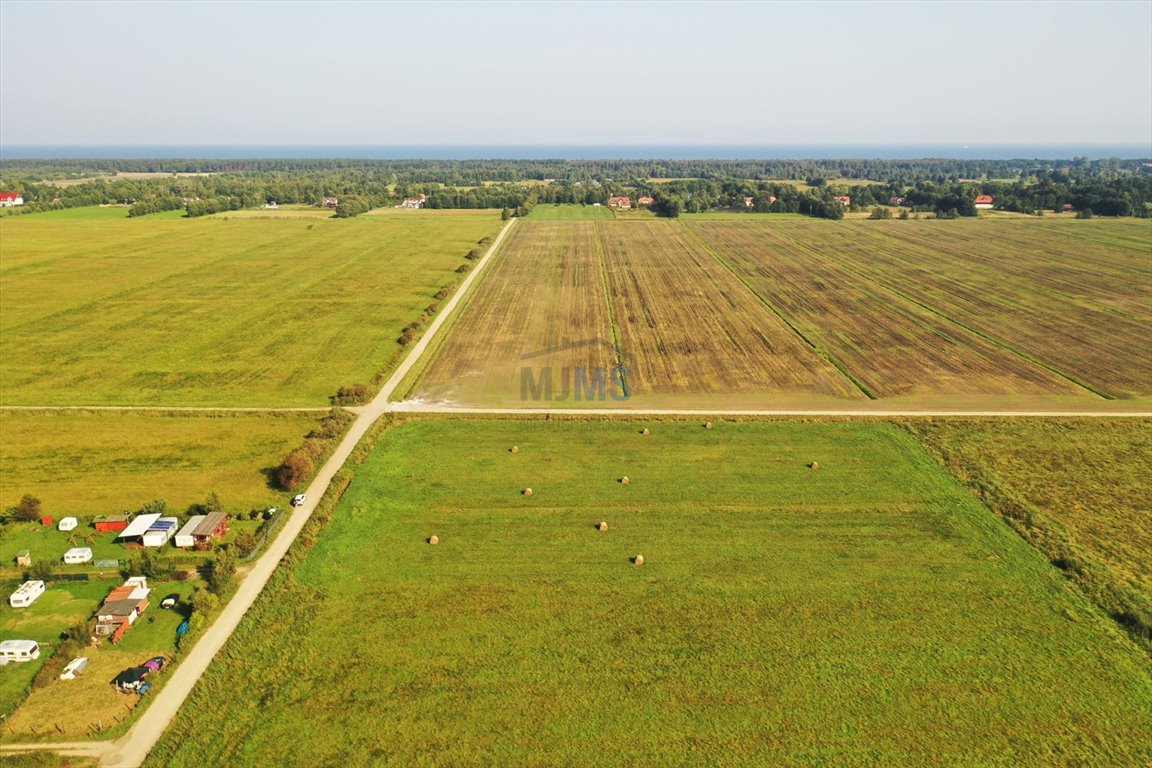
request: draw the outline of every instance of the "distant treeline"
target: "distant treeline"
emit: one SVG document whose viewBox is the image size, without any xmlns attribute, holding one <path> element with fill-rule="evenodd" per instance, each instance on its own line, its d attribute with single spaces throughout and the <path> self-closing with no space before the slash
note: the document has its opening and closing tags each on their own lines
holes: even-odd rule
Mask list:
<svg viewBox="0 0 1152 768">
<path fill-rule="evenodd" d="M 523 215 L 538 203 L 607 204 L 611 195 L 652 196 L 658 213 L 669 216 L 716 209 L 792 213 L 837 218 L 850 209 L 899 204 L 913 210 L 948 216 L 975 215 L 975 196 L 994 195 L 996 208 L 1033 213 L 1067 206 L 1101 215 L 1147 215 L 1152 196 L 1152 165 L 1141 161 L 1073 159 L 1068 161 L 996 160 L 628 161 L 577 161 L 169 160 L 11 160 L 0 163 L 0 190 L 21 192 L 28 204 L 9 213 L 102 204 L 127 204 L 133 217 L 182 208 L 190 217 L 275 203 L 320 205 L 326 196 L 339 200 L 334 216 L 347 217 L 423 194 L 426 208 L 504 208 Z M 200 173 L 208 175 L 137 178 L 95 178 L 62 186 L 50 180 L 115 172 Z M 834 198 L 851 197 L 850 207 Z M 852 184 L 853 180 L 870 180 L 873 184 Z"/>
</svg>

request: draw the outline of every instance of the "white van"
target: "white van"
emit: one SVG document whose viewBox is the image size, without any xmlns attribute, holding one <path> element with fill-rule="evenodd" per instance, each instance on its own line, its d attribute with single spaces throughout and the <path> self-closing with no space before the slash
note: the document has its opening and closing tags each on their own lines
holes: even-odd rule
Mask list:
<svg viewBox="0 0 1152 768">
<path fill-rule="evenodd" d="M 41 653 L 37 642 L 30 640 L 14 640 L 0 641 L 0 665 L 30 661 L 38 658 Z"/>
<path fill-rule="evenodd" d="M 66 564 L 79 564 L 86 563 L 92 560 L 93 556 L 93 552 L 91 548 L 85 547 L 75 547 L 70 549 L 64 554 L 63 559 Z"/>
<path fill-rule="evenodd" d="M 78 521 L 76 517 L 63 517 L 58 524 L 58 530 L 64 532 L 75 530 L 78 525 Z"/>
</svg>

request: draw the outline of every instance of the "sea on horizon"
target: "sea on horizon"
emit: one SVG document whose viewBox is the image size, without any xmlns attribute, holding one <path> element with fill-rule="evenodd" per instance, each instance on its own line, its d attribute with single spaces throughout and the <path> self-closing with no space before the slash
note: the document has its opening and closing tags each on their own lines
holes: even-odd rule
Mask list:
<svg viewBox="0 0 1152 768">
<path fill-rule="evenodd" d="M 262 145 L 240 144 L 199 145 L 184 144 L 116 145 L 32 145 L 0 144 L 0 161 L 34 159 L 320 159 L 411 160 L 697 160 L 905 159 L 938 158 L 969 160 L 1067 160 L 1075 157 L 1137 159 L 1152 158 L 1152 145 L 1128 144 L 793 144 L 766 145 L 708 144 L 623 145 L 536 144 L 342 145 Z"/>
</svg>

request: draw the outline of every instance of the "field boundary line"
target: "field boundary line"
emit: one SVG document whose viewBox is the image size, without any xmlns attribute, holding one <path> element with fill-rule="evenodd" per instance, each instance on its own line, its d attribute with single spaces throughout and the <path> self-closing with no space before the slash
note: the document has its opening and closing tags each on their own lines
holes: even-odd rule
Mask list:
<svg viewBox="0 0 1152 768">
<path fill-rule="evenodd" d="M 327 413 L 337 406 L 297 407 L 257 407 L 193 406 L 145 406 L 123 405 L 0 405 L 0 411 L 103 411 L 193 413 L 201 413 L 205 414 L 218 413 L 227 414 L 248 413 Z"/>
<path fill-rule="evenodd" d="M 623 395 L 629 398 L 631 394 L 631 386 L 628 381 L 627 370 L 624 365 L 620 342 L 620 336 L 614 304 L 612 300 L 610 281 L 607 268 L 599 221 L 593 221 L 594 240 L 599 268 L 599 275 L 608 312 L 613 347 Z"/>
<path fill-rule="evenodd" d="M 1027 410 L 978 410 L 904 409 L 870 410 L 866 409 L 729 409 L 587 408 L 498 408 L 455 406 L 408 401 L 393 403 L 392 413 L 399 414 L 458 415 L 593 416 L 597 417 L 614 416 L 640 416 L 663 417 L 690 416 L 712 416 L 718 418 L 729 416 L 773 417 L 812 416 L 897 418 L 906 417 L 953 417 L 1108 418 L 1137 418 L 1152 419 L 1152 409 L 1143 411 Z"/>
<path fill-rule="evenodd" d="M 813 342 L 773 304 L 750 284 L 735 268 L 714 249 L 704 241 L 702 236 L 684 221 L 682 226 L 700 246 L 706 252 L 729 272 L 762 304 L 769 309 L 772 313 L 821 358 L 830 364 L 871 401 L 880 399 L 836 357 Z"/>
</svg>

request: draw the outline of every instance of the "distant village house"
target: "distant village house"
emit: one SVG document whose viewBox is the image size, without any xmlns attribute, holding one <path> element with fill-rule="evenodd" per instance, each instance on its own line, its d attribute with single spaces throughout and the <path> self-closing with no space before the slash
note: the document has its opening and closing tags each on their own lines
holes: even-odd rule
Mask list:
<svg viewBox="0 0 1152 768">
<path fill-rule="evenodd" d="M 653 205 L 655 201 L 653 197 L 647 196 L 642 196 L 637 199 L 637 206 L 648 206 Z"/>
<path fill-rule="evenodd" d="M 994 198 L 989 195 L 980 195 L 975 198 L 975 208 L 980 209 L 992 209 L 994 205 Z"/>
<path fill-rule="evenodd" d="M 847 208 L 851 206 L 851 196 L 834 196 L 833 200 L 840 203 Z"/>
<path fill-rule="evenodd" d="M 404 209 L 421 209 L 424 207 L 426 200 L 426 195 L 422 193 L 415 197 L 406 198 L 399 204 L 393 207 Z"/>
<path fill-rule="evenodd" d="M 338 205 L 338 198 L 333 196 L 323 196 L 322 206 L 328 208 L 336 208 Z"/>
<path fill-rule="evenodd" d="M 19 193 L 11 192 L 0 192 L 0 206 L 7 207 L 19 206 L 24 204 L 24 199 Z"/>
<path fill-rule="evenodd" d="M 613 196 L 609 198 L 609 206 L 622 209 L 630 209 L 632 206 L 632 199 L 628 196 Z"/>
</svg>

